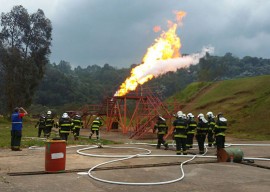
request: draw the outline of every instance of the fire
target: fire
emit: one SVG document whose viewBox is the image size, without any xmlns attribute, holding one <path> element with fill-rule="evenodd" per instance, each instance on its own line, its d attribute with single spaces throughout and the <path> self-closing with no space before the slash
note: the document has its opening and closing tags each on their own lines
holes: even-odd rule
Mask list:
<svg viewBox="0 0 270 192">
<path fill-rule="evenodd" d="M 150 47 L 148 49 L 143 59 L 141 64 L 132 69 L 130 76 L 121 85 L 119 89 L 115 94 L 115 96 L 123 96 L 129 92 L 135 90 L 139 84 L 141 85 L 148 81 L 152 79 L 156 74 L 148 72 L 155 68 L 155 64 L 157 64 L 157 61 L 180 57 L 181 56 L 179 51 L 181 46 L 180 38 L 177 36 L 176 31 L 179 24 L 168 21 L 169 25 L 169 29 L 161 34 L 159 38 L 155 39 L 155 43 Z M 178 23 L 187 14 L 184 12 L 176 12 L 176 19 Z"/>
<path fill-rule="evenodd" d="M 161 28 L 160 26 L 154 26 L 153 31 L 157 33 L 158 32 L 162 29 Z"/>
</svg>

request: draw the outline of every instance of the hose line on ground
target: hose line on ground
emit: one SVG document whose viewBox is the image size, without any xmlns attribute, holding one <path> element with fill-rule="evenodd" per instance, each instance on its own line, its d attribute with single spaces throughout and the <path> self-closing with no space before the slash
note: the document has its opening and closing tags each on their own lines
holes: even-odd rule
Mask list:
<svg viewBox="0 0 270 192">
<path fill-rule="evenodd" d="M 184 170 L 183 169 L 183 165 L 195 159 L 196 158 L 218 158 L 215 156 L 206 156 L 208 149 L 205 144 L 205 153 L 201 155 L 151 155 L 151 151 L 147 149 L 143 148 L 131 147 L 121 147 L 99 146 L 95 146 L 79 149 L 78 148 L 77 153 L 85 156 L 98 157 L 119 158 L 121 159 L 118 159 L 112 160 L 101 163 L 96 165 L 90 169 L 89 170 L 86 174 L 87 174 L 93 179 L 101 182 L 113 184 L 124 185 L 157 185 L 175 183 L 173 182 L 181 181 L 185 176 Z M 189 157 L 191 158 L 181 163 L 180 166 L 181 173 L 182 175 L 178 178 L 172 180 L 157 182 L 125 182 L 108 180 L 99 178 L 93 175 L 92 172 L 93 171 L 98 167 L 108 164 L 112 163 L 126 160 L 134 158 L 139 158 L 142 157 Z M 146 152 L 141 154 L 129 155 L 101 155 L 86 153 L 82 152 L 82 151 L 91 149 L 95 149 L 96 148 L 105 148 L 132 149 L 145 150 Z M 255 158 L 249 157 L 243 159 L 249 159 L 266 161 L 270 161 L 270 159 L 268 158 Z M 269 144 L 243 144 L 245 146 L 270 146 Z M 141 143 L 129 143 L 127 144 L 150 145 L 155 145 L 157 144 Z M 241 144 L 226 144 L 226 147 L 235 146 L 240 146 Z"/>
<path fill-rule="evenodd" d="M 107 146 L 101 147 L 104 148 L 108 148 L 129 149 L 135 149 L 148 151 L 145 153 L 138 154 L 132 155 L 101 155 L 86 153 L 85 153 L 81 151 L 97 148 L 101 148 L 100 146 L 91 146 L 93 147 L 89 147 L 77 150 L 77 153 L 82 155 L 94 157 L 106 157 L 113 158 L 117 157 L 121 159 L 118 159 L 112 160 L 101 163 L 96 165 L 90 169 L 89 170 L 87 174 L 93 179 L 97 180 L 98 181 L 112 184 L 127 185 L 157 185 L 173 183 L 182 180 L 185 176 L 184 170 L 183 169 L 183 165 L 191 161 L 197 157 L 212 158 L 216 158 L 216 156 L 204 156 L 207 152 L 207 147 L 204 154 L 202 155 L 151 155 L 151 151 L 147 149 L 143 148 L 131 147 L 113 147 Z M 122 161 L 134 158 L 139 158 L 141 157 L 191 157 L 191 158 L 185 161 L 180 164 L 181 176 L 178 178 L 172 180 L 157 182 L 147 182 L 143 183 L 139 182 L 124 182 L 108 180 L 102 179 L 92 175 L 92 171 L 93 171 L 98 167 L 108 164 L 120 161 Z"/>
</svg>

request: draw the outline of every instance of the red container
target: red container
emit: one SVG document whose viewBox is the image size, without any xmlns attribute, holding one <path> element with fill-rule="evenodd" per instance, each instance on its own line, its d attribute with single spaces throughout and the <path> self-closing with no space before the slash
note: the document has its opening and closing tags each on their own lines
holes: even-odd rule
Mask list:
<svg viewBox="0 0 270 192">
<path fill-rule="evenodd" d="M 45 171 L 53 173 L 54 172 L 63 172 L 65 171 L 66 155 L 66 141 L 64 140 L 48 140 L 47 142 L 46 140 L 45 159 Z"/>
</svg>

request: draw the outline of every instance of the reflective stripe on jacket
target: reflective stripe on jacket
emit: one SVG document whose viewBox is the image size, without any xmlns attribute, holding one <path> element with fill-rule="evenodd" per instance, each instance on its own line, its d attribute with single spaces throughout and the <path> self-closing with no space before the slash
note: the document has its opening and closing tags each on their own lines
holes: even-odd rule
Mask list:
<svg viewBox="0 0 270 192">
<path fill-rule="evenodd" d="M 181 118 L 177 118 L 173 123 L 174 129 L 174 137 L 185 138 L 187 138 L 187 121 L 185 119 Z"/>
<path fill-rule="evenodd" d="M 73 124 L 70 118 L 61 118 L 59 121 L 60 133 L 69 133 L 73 126 Z"/>
<path fill-rule="evenodd" d="M 99 130 L 100 126 L 102 126 L 103 123 L 99 120 L 94 120 L 92 123 L 91 130 Z"/>
<path fill-rule="evenodd" d="M 167 127 L 166 122 L 161 121 L 161 122 L 158 121 L 154 128 L 155 129 L 159 130 L 158 131 L 157 134 L 167 134 L 168 129 L 168 125 Z"/>
<path fill-rule="evenodd" d="M 16 112 L 11 115 L 12 125 L 12 131 L 21 131 L 22 129 L 22 118 L 20 116 L 19 112 Z"/>
</svg>

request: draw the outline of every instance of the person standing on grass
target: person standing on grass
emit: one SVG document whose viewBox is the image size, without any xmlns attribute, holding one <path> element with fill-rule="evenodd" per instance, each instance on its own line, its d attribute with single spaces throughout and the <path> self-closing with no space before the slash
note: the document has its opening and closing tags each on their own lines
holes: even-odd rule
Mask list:
<svg viewBox="0 0 270 192">
<path fill-rule="evenodd" d="M 43 136 L 45 137 L 45 132 L 46 124 L 45 115 L 43 114 L 41 114 L 39 120 L 36 124 L 35 127 L 38 128 L 38 137 L 40 137 L 42 132 L 43 132 Z"/>
<path fill-rule="evenodd" d="M 20 145 L 21 145 L 22 132 L 23 124 L 23 117 L 28 114 L 26 110 L 24 108 L 20 107 L 21 108 L 16 107 L 13 112 L 11 116 L 12 125 L 11 132 L 11 150 L 14 151 L 21 151 Z"/>
<path fill-rule="evenodd" d="M 54 124 L 54 120 L 52 114 L 52 112 L 51 111 L 47 111 L 47 114 L 45 118 L 45 124 L 46 122 L 45 127 L 45 137 L 49 138 L 51 134 L 52 128 Z"/>
</svg>

